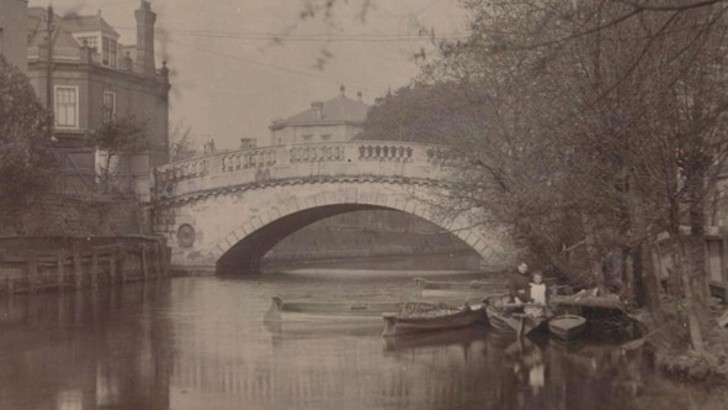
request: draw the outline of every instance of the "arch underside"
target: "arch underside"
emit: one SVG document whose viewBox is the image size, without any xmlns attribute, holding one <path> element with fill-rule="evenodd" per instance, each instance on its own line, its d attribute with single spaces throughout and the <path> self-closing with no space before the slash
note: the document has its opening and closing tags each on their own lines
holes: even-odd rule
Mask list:
<svg viewBox="0 0 728 410">
<path fill-rule="evenodd" d="M 223 243 L 216 248 L 216 271 L 221 274 L 233 274 L 259 271 L 262 258 L 283 239 L 302 228 L 318 221 L 337 215 L 356 211 L 379 210 L 390 210 L 414 215 L 433 223 L 457 237 L 476 252 L 495 269 L 502 268 L 502 251 L 498 256 L 499 246 L 486 239 L 471 227 L 465 228 L 456 228 L 461 225 L 450 219 L 447 223 L 431 217 L 431 212 L 410 212 L 390 206 L 382 205 L 355 203 L 342 203 L 316 206 L 297 211 L 271 220 L 266 223 L 261 223 L 258 217 L 258 229 L 248 229 L 248 234 L 243 234 L 240 229 L 229 234 Z M 250 221 L 245 224 L 249 227 L 256 225 Z"/>
<path fill-rule="evenodd" d="M 216 262 L 217 272 L 225 274 L 231 274 L 250 271 L 256 271 L 263 256 L 285 238 L 302 228 L 318 221 L 340 214 L 357 211 L 390 209 L 380 206 L 357 204 L 340 204 L 323 206 L 304 210 L 282 217 L 263 226 L 241 239 L 226 251 Z"/>
</svg>

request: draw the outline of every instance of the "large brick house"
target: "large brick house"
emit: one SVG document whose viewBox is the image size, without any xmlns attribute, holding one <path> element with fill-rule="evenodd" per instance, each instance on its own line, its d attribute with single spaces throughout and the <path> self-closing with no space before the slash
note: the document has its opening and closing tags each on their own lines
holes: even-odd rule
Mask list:
<svg viewBox="0 0 728 410">
<path fill-rule="evenodd" d="M 39 99 L 53 109 L 57 146 L 66 153 L 71 166 L 83 172 L 94 173 L 103 161 L 105 154 L 89 144 L 90 135 L 106 122 L 130 116 L 145 123 L 145 133 L 150 150 L 143 152 L 125 153 L 114 159 L 117 188 L 136 193 L 139 199 L 148 200 L 151 168 L 168 162 L 168 95 L 170 86 L 166 64 L 157 70 L 154 49 L 154 29 L 156 17 L 148 0 L 141 0 L 140 6 L 134 13 L 136 21 L 136 45 L 123 45 L 118 42 L 120 35 L 99 15 L 72 15 L 60 16 L 42 8 L 29 8 L 27 15 L 27 73 Z M 49 25 L 53 34 L 49 53 L 48 29 Z M 49 68 L 49 56 L 52 62 Z"/>
</svg>

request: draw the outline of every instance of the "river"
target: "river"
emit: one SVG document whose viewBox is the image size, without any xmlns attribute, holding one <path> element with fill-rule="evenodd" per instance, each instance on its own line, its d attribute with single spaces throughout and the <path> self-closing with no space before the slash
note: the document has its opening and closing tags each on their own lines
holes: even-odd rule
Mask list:
<svg viewBox="0 0 728 410">
<path fill-rule="evenodd" d="M 664 378 L 652 372 L 643 351 L 623 353 L 613 345 L 595 342 L 566 345 L 547 339 L 517 342 L 479 330 L 387 342 L 379 336 L 383 325 L 377 320 L 349 325 L 320 325 L 285 323 L 282 329 L 269 329 L 261 322 L 272 295 L 316 299 L 352 298 L 356 299 L 403 298 L 411 292 L 413 275 L 428 275 L 433 278 L 468 279 L 473 275 L 326 267 L 235 278 L 202 277 L 182 278 L 74 293 L 46 294 L 0 299 L 0 409 L 38 410 L 115 409 L 412 409 L 722 409 L 728 396 L 723 389 L 710 385 L 688 386 Z"/>
</svg>

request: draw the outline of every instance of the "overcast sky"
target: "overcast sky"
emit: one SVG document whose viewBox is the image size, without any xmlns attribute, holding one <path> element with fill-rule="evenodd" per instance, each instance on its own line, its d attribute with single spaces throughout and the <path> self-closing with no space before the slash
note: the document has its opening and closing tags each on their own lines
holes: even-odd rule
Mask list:
<svg viewBox="0 0 728 410">
<path fill-rule="evenodd" d="M 354 99 L 359 90 L 370 105 L 375 97 L 383 95 L 389 87 L 393 89 L 408 84 L 419 70 L 413 58 L 422 49 L 432 51 L 426 36 L 420 36 L 421 27 L 434 28 L 437 36 L 452 38 L 464 36 L 465 30 L 464 17 L 457 0 L 372 0 L 363 23 L 360 15 L 361 5 L 367 0 L 350 0 L 335 16 L 336 27 L 319 18 L 303 20 L 297 18 L 303 9 L 303 0 L 151 0 L 152 8 L 157 14 L 157 61 L 167 60 L 172 73 L 171 110 L 170 127 L 180 124 L 189 127 L 199 140 L 212 135 L 218 147 L 236 148 L 241 137 L 256 138 L 262 143 L 268 140 L 268 126 L 273 119 L 287 117 L 307 109 L 313 100 L 324 100 L 338 95 L 340 84 L 346 85 L 346 94 Z M 122 43 L 135 44 L 135 23 L 133 12 L 139 5 L 140 0 L 54 0 L 53 5 L 57 14 L 95 14 L 100 10 L 103 16 L 120 34 Z M 333 56 L 320 68 L 316 64 L 324 48 Z M 48 6 L 49 0 L 30 0 L 29 6 Z M 272 40 L 277 36 L 284 40 L 278 44 Z"/>
</svg>

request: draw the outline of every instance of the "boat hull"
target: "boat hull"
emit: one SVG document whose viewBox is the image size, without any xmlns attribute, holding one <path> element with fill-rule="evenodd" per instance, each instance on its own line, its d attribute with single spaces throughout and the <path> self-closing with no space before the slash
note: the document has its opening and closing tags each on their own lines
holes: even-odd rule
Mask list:
<svg viewBox="0 0 728 410">
<path fill-rule="evenodd" d="M 264 316 L 264 321 L 270 323 L 287 320 L 304 321 L 312 320 L 317 321 L 345 321 L 355 319 L 366 319 L 379 320 L 383 312 L 400 312 L 406 307 L 406 303 L 394 302 L 323 302 L 301 301 L 285 301 L 279 297 L 273 297 L 272 305 Z"/>
<path fill-rule="evenodd" d="M 462 328 L 481 324 L 483 325 L 487 324 L 487 316 L 482 306 L 476 307 L 471 307 L 467 306 L 458 310 L 451 310 L 447 313 L 435 315 L 429 314 L 417 315 L 419 314 L 405 315 L 390 313 L 386 313 L 382 315 L 385 322 L 385 328 L 381 336 L 387 337 L 429 332 L 443 331 Z"/>
<path fill-rule="evenodd" d="M 418 293 L 418 297 L 427 299 L 448 300 L 453 300 L 472 302 L 480 302 L 485 298 L 497 294 L 501 294 L 507 290 L 507 282 L 503 280 L 473 281 L 463 282 L 439 281 L 433 281 L 420 278 L 416 278 L 416 288 Z"/>
<path fill-rule="evenodd" d="M 489 307 L 486 310 L 490 326 L 494 329 L 501 332 L 516 335 L 527 336 L 543 329 L 548 321 L 548 317 L 534 317 L 521 314 L 517 316 L 513 314 L 505 312 L 497 308 Z"/>
<path fill-rule="evenodd" d="M 580 316 L 572 315 L 561 315 L 550 320 L 548 325 L 550 333 L 563 340 L 571 340 L 576 338 L 582 334 L 585 329 L 586 319 Z"/>
</svg>

